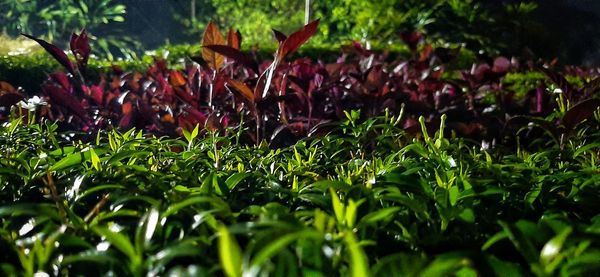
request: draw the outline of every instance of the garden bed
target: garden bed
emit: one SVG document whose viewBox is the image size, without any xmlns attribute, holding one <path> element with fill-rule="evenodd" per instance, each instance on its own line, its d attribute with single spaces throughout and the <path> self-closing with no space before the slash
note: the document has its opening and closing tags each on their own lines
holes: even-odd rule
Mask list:
<svg viewBox="0 0 600 277">
<path fill-rule="evenodd" d="M 85 32 L 72 35 L 69 56 L 55 46 L 33 37 L 65 70 L 52 72 L 39 86 L 41 93 L 23 93 L 7 82 L 0 83 L 0 255 L 0 269 L 6 276 L 43 274 L 52 275 L 187 276 L 246 275 L 459 276 L 569 276 L 592 275 L 600 272 L 600 175 L 598 170 L 600 126 L 598 70 L 499 57 L 484 58 L 470 68 L 456 66 L 460 49 L 432 47 L 417 33 L 404 35 L 409 58 L 399 58 L 371 50 L 356 42 L 343 49 L 340 58 L 330 63 L 290 57 L 316 30 L 317 21 L 288 36 L 276 32 L 279 45 L 271 59 L 263 60 L 241 49 L 240 35 L 232 30 L 224 37 L 213 23 L 207 26 L 200 55 L 188 55 L 183 63 L 156 58 L 144 65 L 103 67 L 88 63 L 91 51 Z"/>
</svg>

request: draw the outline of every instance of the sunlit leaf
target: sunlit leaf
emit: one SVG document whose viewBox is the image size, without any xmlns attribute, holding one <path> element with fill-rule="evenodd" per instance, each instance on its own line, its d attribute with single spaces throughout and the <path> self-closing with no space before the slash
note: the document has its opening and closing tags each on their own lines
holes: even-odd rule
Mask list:
<svg viewBox="0 0 600 277">
<path fill-rule="evenodd" d="M 219 238 L 218 240 L 219 256 L 221 265 L 225 274 L 230 277 L 238 277 L 242 275 L 242 253 L 240 247 L 235 239 L 229 232 L 226 226 L 220 225 L 218 231 Z"/>
<path fill-rule="evenodd" d="M 202 45 L 226 45 L 226 42 L 219 30 L 217 26 L 213 22 L 209 22 L 206 27 L 203 37 L 202 41 Z M 203 47 L 202 52 L 202 57 L 208 64 L 213 70 L 218 70 L 222 67 L 224 60 L 224 56 L 208 48 Z"/>
</svg>

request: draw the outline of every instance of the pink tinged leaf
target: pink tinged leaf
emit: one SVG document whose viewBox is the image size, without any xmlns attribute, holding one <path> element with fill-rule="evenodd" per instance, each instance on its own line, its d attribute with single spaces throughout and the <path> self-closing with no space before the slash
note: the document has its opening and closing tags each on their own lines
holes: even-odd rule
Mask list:
<svg viewBox="0 0 600 277">
<path fill-rule="evenodd" d="M 72 33 L 70 44 L 70 48 L 77 61 L 78 67 L 81 69 L 86 67 L 91 51 L 91 49 L 86 31 L 83 29 L 79 35 Z"/>
<path fill-rule="evenodd" d="M 92 99 L 99 105 L 102 105 L 103 103 L 104 96 L 104 92 L 101 86 L 93 85 L 90 90 Z"/>
<path fill-rule="evenodd" d="M 541 113 L 543 112 L 544 96 L 544 88 L 540 87 L 539 86 L 536 90 L 536 111 L 537 113 Z"/>
<path fill-rule="evenodd" d="M 507 72 L 510 68 L 511 64 L 510 60 L 504 57 L 499 57 L 494 60 L 492 71 L 498 73 L 503 73 Z"/>
<path fill-rule="evenodd" d="M 67 75 L 65 73 L 58 71 L 57 72 L 51 73 L 50 76 L 51 79 L 59 84 L 63 88 L 68 92 L 70 92 L 72 91 L 72 87 Z"/>
<path fill-rule="evenodd" d="M 319 19 L 318 19 L 306 25 L 300 30 L 295 32 L 285 39 L 281 44 L 278 50 L 278 54 L 277 59 L 282 61 L 284 57 L 291 53 L 295 51 L 303 44 L 307 42 L 309 38 L 313 36 L 316 32 L 319 24 Z"/>
<path fill-rule="evenodd" d="M 229 46 L 223 45 L 204 45 L 203 47 L 213 51 L 229 58 L 253 70 L 254 72 L 258 73 L 259 71 L 257 62 L 255 60 L 239 50 Z"/>
<path fill-rule="evenodd" d="M 200 123 L 202 125 L 204 125 L 206 123 L 207 117 L 205 114 L 198 110 L 194 108 L 189 107 L 184 110 L 189 114 L 190 118 L 194 120 L 194 126 L 196 123 Z"/>
<path fill-rule="evenodd" d="M 119 122 L 119 127 L 122 129 L 128 129 L 131 127 L 131 123 L 133 118 L 133 112 L 132 114 L 131 112 L 124 115 Z"/>
<path fill-rule="evenodd" d="M 47 42 L 46 41 L 27 34 L 22 34 L 22 35 L 35 41 L 41 46 L 52 56 L 64 67 L 71 73 L 73 74 L 74 73 L 74 69 L 73 65 L 66 54 L 65 54 L 63 50 L 54 45 Z"/>
</svg>

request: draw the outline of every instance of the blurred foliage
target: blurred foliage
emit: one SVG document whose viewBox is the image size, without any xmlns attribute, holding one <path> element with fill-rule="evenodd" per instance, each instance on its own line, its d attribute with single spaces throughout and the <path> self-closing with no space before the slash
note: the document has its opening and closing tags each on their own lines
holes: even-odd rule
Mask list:
<svg viewBox="0 0 600 277">
<path fill-rule="evenodd" d="M 566 0 L 548 1 L 531 1 L 437 0 L 409 0 L 403 1 L 389 0 L 375 1 L 353 0 L 334 0 L 330 1 L 311 1 L 311 19 L 320 18 L 321 22 L 318 33 L 309 43 L 314 45 L 323 43 L 337 45 L 354 39 L 377 44 L 396 44 L 399 40 L 398 34 L 404 31 L 418 31 L 424 33 L 433 43 L 464 43 L 467 48 L 473 51 L 483 51 L 490 55 L 513 55 L 551 59 L 557 57 L 564 63 L 583 63 L 587 59 L 593 59 L 598 45 L 600 45 L 600 18 L 592 12 L 598 8 L 598 4 L 589 4 L 589 9 Z M 216 21 L 222 26 L 231 26 L 240 30 L 244 35 L 245 43 L 252 45 L 257 44 L 270 46 L 275 44 L 275 40 L 269 40 L 272 27 L 285 33 L 304 24 L 304 1 L 285 0 L 281 1 L 260 0 L 256 1 L 197 1 L 195 6 L 197 11 L 195 20 L 186 20 L 186 28 L 191 27 L 188 37 L 197 38 L 202 32 L 206 22 L 210 20 Z M 178 18 L 189 18 L 189 10 L 174 10 Z"/>
<path fill-rule="evenodd" d="M 515 55 L 528 58 L 539 57 L 547 59 L 559 58 L 559 62 L 577 64 L 593 64 L 599 62 L 600 31 L 599 4 L 588 1 L 573 1 L 563 0 L 549 1 L 515 0 L 490 1 L 478 0 L 384 0 L 380 1 L 346 0 L 314 1 L 310 3 L 311 19 L 321 18 L 318 34 L 312 39 L 309 45 L 336 46 L 354 40 L 382 45 L 397 44 L 400 39 L 398 34 L 405 31 L 418 31 L 426 35 L 430 42 L 463 44 L 473 52 L 483 51 L 487 55 Z M 275 47 L 276 41 L 272 39 L 271 28 L 288 33 L 304 24 L 305 1 L 293 0 L 272 1 L 268 0 L 243 0 L 235 1 L 213 0 L 140 1 L 124 0 L 79 1 L 71 0 L 46 1 L 24 0 L 0 0 L 0 24 L 4 33 L 15 36 L 20 32 L 44 35 L 47 39 L 64 41 L 67 34 L 85 26 L 94 37 L 100 54 L 111 59 L 117 57 L 134 58 L 142 52 L 141 48 L 154 48 L 165 43 L 194 43 L 198 41 L 207 23 L 212 20 L 222 26 L 234 27 L 244 34 L 243 42 L 246 46 Z"/>
<path fill-rule="evenodd" d="M 106 28 L 109 24 L 119 23 L 125 21 L 126 6 L 118 3 L 113 0 L 68 0 L 46 1 L 24 0 L 0 0 L 0 8 L 3 12 L 0 16 L 0 24 L 2 28 L 2 33 L 14 37 L 22 33 L 32 34 L 38 36 L 43 36 L 49 40 L 66 41 L 72 32 L 85 28 L 90 32 L 101 50 L 98 54 L 109 59 L 113 59 L 113 53 L 117 53 L 120 57 L 135 58 L 135 50 L 140 49 L 141 43 L 131 39 L 127 34 L 120 32 L 118 28 Z"/>
<path fill-rule="evenodd" d="M 20 37 L 21 38 L 14 38 L 1 34 L 0 35 L 0 55 L 11 55 L 24 54 L 28 54 L 42 50 L 40 46 L 32 40 Z"/>
</svg>

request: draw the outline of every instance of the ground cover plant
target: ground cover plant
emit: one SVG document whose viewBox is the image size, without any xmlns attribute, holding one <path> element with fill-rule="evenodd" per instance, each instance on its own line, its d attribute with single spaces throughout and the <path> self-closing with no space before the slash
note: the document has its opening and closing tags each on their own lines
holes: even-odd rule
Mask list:
<svg viewBox="0 0 600 277">
<path fill-rule="evenodd" d="M 267 145 L 251 146 L 239 143 L 236 135 L 222 136 L 215 132 L 201 139 L 196 128 L 183 139 L 147 138 L 140 132 L 102 131 L 93 142 L 69 142 L 60 139 L 55 123 L 31 124 L 16 119 L 0 127 L 3 155 L 0 166 L 2 189 L 1 223 L 2 270 L 6 275 L 44 273 L 52 275 L 107 274 L 139 276 L 144 275 L 215 275 L 266 274 L 282 276 L 313 274 L 325 276 L 338 275 L 425 275 L 572 276 L 590 274 L 599 270 L 598 189 L 598 142 L 574 139 L 562 149 L 558 143 L 537 152 L 520 151 L 504 154 L 487 150 L 461 139 L 450 139 L 443 136 L 443 131 L 416 141 L 402 129 L 400 118 L 387 115 L 358 123 L 355 113 L 348 113 L 348 117 L 337 126 L 334 134 L 318 139 L 305 139 L 289 147 L 271 150 Z M 590 137 L 597 137 L 600 116 L 596 113 L 593 123 L 578 127 Z"/>
<path fill-rule="evenodd" d="M 598 70 L 575 67 L 560 68 L 552 62 L 531 62 L 503 57 L 484 57 L 469 70 L 451 65 L 460 48 L 433 48 L 418 31 L 399 34 L 412 53 L 408 59 L 392 59 L 355 42 L 344 49 L 341 57 L 333 63 L 289 57 L 317 31 L 317 20 L 288 35 L 274 31 L 278 46 L 272 59 L 261 62 L 241 49 L 242 35 L 231 28 L 225 35 L 211 22 L 202 37 L 202 51 L 177 68 L 158 58 L 145 72 L 127 71 L 115 65 L 111 73 L 95 75 L 87 68 L 91 49 L 85 30 L 72 34 L 68 55 L 52 44 L 32 36 L 65 70 L 49 73 L 38 95 L 26 95 L 6 82 L 0 82 L 0 269 L 6 276 L 44 274 L 50 275 L 185 276 L 239 275 L 466 276 L 579 276 L 600 273 L 599 170 L 600 107 Z"/>
</svg>

